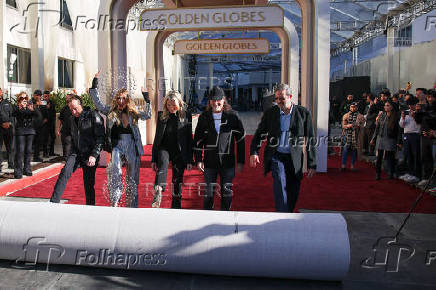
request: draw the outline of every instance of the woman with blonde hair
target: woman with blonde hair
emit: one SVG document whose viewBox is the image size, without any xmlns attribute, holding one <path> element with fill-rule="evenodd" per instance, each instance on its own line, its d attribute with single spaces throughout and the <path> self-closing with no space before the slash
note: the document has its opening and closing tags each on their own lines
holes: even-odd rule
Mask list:
<svg viewBox="0 0 436 290">
<path fill-rule="evenodd" d="M 133 100 L 129 95 L 127 89 L 120 89 L 114 96 L 111 106 L 104 105 L 100 100 L 97 88 L 99 72 L 95 76 L 92 83 L 92 87 L 89 91 L 93 101 L 96 107 L 99 111 L 107 116 L 106 125 L 108 129 L 106 144 L 107 150 L 111 150 L 111 161 L 107 168 L 108 176 L 107 183 L 111 205 L 117 207 L 123 191 L 122 170 L 122 160 L 127 160 L 126 173 L 126 206 L 134 207 L 138 207 L 138 191 L 139 179 L 140 157 L 144 154 L 142 141 L 138 124 L 139 119 L 150 119 L 152 114 L 150 102 L 147 92 L 142 87 L 142 92 L 146 105 L 145 111 L 139 111 L 136 107 Z"/>
<path fill-rule="evenodd" d="M 30 164 L 33 152 L 32 148 L 34 137 L 36 133 L 34 126 L 34 122 L 38 119 L 42 118 L 41 114 L 38 109 L 34 108 L 33 105 L 28 102 L 29 98 L 26 92 L 23 91 L 16 95 L 17 99 L 17 106 L 14 106 L 13 115 L 16 119 L 15 133 L 16 139 L 16 146 L 17 150 L 15 156 L 14 178 L 21 179 L 23 174 L 28 176 L 32 176 L 31 166 Z"/>
<path fill-rule="evenodd" d="M 160 207 L 162 196 L 162 192 L 165 191 L 168 166 L 170 161 L 172 165 L 172 208 L 181 208 L 181 198 L 184 170 L 186 169 L 191 170 L 193 162 L 193 158 L 192 119 L 191 114 L 186 111 L 186 106 L 180 93 L 176 91 L 169 91 L 163 100 L 163 110 L 158 113 L 158 118 L 156 132 L 152 150 L 152 169 L 156 172 L 155 181 L 155 194 L 153 200 L 152 207 Z"/>
</svg>

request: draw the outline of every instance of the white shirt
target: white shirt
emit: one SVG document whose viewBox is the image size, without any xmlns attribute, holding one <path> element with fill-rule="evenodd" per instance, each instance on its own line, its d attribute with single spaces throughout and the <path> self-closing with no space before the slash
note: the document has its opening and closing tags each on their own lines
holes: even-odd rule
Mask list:
<svg viewBox="0 0 436 290">
<path fill-rule="evenodd" d="M 399 124 L 401 128 L 404 128 L 404 132 L 405 134 L 410 133 L 420 133 L 421 125 L 417 124 L 414 118 L 409 115 L 406 115 L 404 119 L 402 118 L 400 118 Z"/>
<path fill-rule="evenodd" d="M 222 114 L 222 112 L 218 113 L 212 113 L 213 115 L 214 122 L 216 131 L 219 135 L 220 131 L 220 129 Z"/>
</svg>

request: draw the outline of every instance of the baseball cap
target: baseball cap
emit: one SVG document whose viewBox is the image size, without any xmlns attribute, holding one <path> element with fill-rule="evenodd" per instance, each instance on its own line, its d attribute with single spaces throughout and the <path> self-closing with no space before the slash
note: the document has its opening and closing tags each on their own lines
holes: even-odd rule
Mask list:
<svg viewBox="0 0 436 290">
<path fill-rule="evenodd" d="M 224 93 L 223 89 L 215 85 L 209 93 L 209 100 L 220 100 L 225 96 Z"/>
</svg>

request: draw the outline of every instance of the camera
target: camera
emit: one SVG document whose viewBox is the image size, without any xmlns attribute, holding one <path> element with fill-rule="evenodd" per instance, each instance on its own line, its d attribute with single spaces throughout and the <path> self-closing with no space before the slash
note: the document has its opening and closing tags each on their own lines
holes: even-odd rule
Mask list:
<svg viewBox="0 0 436 290">
<path fill-rule="evenodd" d="M 404 112 L 405 115 L 409 115 L 410 110 L 407 110 L 405 111 Z"/>
<path fill-rule="evenodd" d="M 47 101 L 43 100 L 41 100 L 41 104 L 42 106 L 46 106 L 47 105 Z"/>
</svg>

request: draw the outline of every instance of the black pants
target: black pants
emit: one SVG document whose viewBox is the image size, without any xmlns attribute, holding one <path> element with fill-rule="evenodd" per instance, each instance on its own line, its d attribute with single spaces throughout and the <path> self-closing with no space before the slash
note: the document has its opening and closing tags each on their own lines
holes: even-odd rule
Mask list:
<svg viewBox="0 0 436 290">
<path fill-rule="evenodd" d="M 45 146 L 43 145 L 46 143 L 44 143 L 47 138 L 48 130 L 47 123 L 43 125 L 36 129 L 36 135 L 34 141 L 34 158 L 39 158 L 40 154 L 39 156 L 41 150 L 44 150 L 44 155 L 47 155 L 47 151 Z M 44 149 L 45 147 L 45 151 Z"/>
<path fill-rule="evenodd" d="M 232 188 L 233 184 L 232 182 L 235 175 L 235 168 L 222 168 L 218 169 L 212 168 L 204 168 L 204 177 L 206 185 L 206 190 L 204 198 L 204 210 L 213 210 L 214 196 L 215 192 L 218 191 L 217 177 L 220 176 L 220 182 L 219 186 L 221 195 L 221 210 L 228 211 L 230 210 L 232 202 L 232 197 L 233 193 Z"/>
<path fill-rule="evenodd" d="M 422 136 L 421 137 L 421 156 L 423 172 L 423 176 L 422 174 L 423 179 L 428 179 L 431 177 L 433 169 L 433 157 L 432 148 L 433 144 L 432 139 Z"/>
<path fill-rule="evenodd" d="M 377 156 L 376 167 L 376 173 L 379 174 L 381 173 L 382 161 L 384 159 L 388 162 L 389 166 L 389 174 L 391 178 L 393 176 L 395 172 L 396 162 L 395 155 L 395 151 L 392 151 L 378 150 Z"/>
<path fill-rule="evenodd" d="M 49 123 L 48 126 L 48 145 L 47 143 L 49 155 L 54 156 L 54 148 L 56 137 L 55 127 L 55 123 Z M 47 149 L 46 150 L 47 152 Z"/>
<path fill-rule="evenodd" d="M 63 133 L 61 133 L 61 139 L 63 151 L 63 156 L 66 160 L 70 154 L 71 150 L 72 142 L 71 135 L 67 135 Z"/>
<path fill-rule="evenodd" d="M 14 177 L 21 177 L 23 173 L 31 173 L 31 166 L 30 164 L 32 156 L 32 146 L 34 135 L 16 135 L 16 146 L 17 150 L 15 156 L 15 164 Z M 24 172 L 23 169 L 23 160 L 24 162 Z"/>
<path fill-rule="evenodd" d="M 158 170 L 155 177 L 155 185 L 158 185 L 162 187 L 165 192 L 166 184 L 167 172 L 170 160 L 172 164 L 172 206 L 170 207 L 180 209 L 181 207 L 182 190 L 184 170 L 185 170 L 186 166 L 180 153 L 172 153 L 166 150 L 159 150 L 157 164 Z"/>
<path fill-rule="evenodd" d="M 422 171 L 421 162 L 421 152 L 420 139 L 421 137 L 419 133 L 408 133 L 404 135 L 404 153 L 406 157 L 408 170 L 408 174 L 421 178 L 421 169 Z"/>
<path fill-rule="evenodd" d="M 362 152 L 365 153 L 373 153 L 374 150 L 370 144 L 372 138 L 375 130 L 375 128 L 365 128 L 363 129 L 362 148 Z"/>
<path fill-rule="evenodd" d="M 0 172 L 1 170 L 1 164 L 3 160 L 3 155 L 1 150 L 3 143 L 5 144 L 6 152 L 7 152 L 8 166 L 10 168 L 14 168 L 14 131 L 12 127 L 8 129 L 3 129 L 5 128 L 0 127 Z"/>
<path fill-rule="evenodd" d="M 80 165 L 83 171 L 83 180 L 85 192 L 86 201 L 86 205 L 95 205 L 95 191 L 94 187 L 95 183 L 95 174 L 98 163 L 98 158 L 95 166 L 91 167 L 86 166 L 87 160 L 82 160 L 75 154 L 69 155 L 65 165 L 61 171 L 53 191 L 50 201 L 55 203 L 59 203 L 68 181 L 71 176 Z"/>
</svg>

